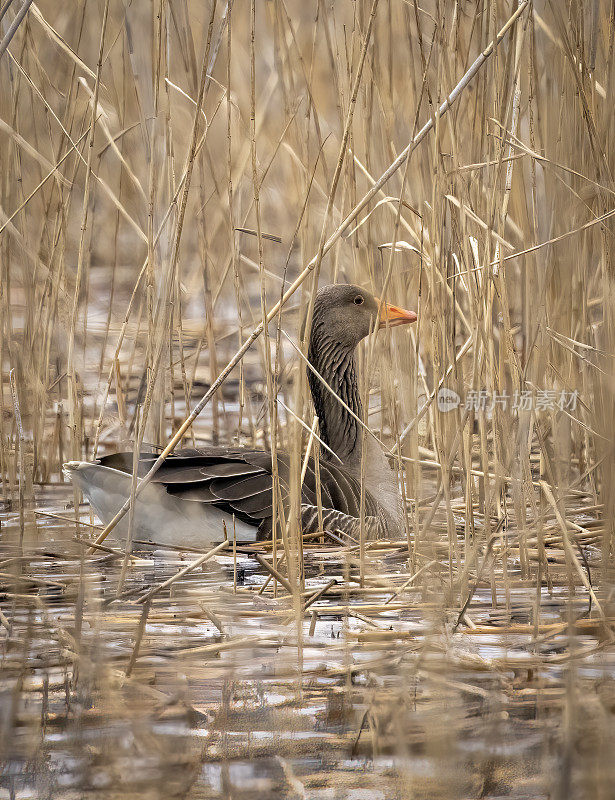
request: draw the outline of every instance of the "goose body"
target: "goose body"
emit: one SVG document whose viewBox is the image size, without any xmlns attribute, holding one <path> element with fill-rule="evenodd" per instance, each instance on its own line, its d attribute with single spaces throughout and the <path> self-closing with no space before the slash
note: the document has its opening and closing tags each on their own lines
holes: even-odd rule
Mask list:
<svg viewBox="0 0 615 800">
<path fill-rule="evenodd" d="M 360 524 L 361 472 L 362 450 L 365 446 L 365 521 L 370 533 L 395 536 L 401 530 L 401 513 L 397 480 L 378 442 L 366 434 L 356 419 L 362 416 L 354 352 L 359 341 L 367 336 L 380 312 L 380 326 L 405 324 L 416 320 L 416 314 L 380 302 L 358 286 L 336 285 L 321 288 L 315 301 L 308 357 L 315 372 L 308 371 L 309 384 L 320 426 L 320 436 L 335 457 L 323 448 L 320 461 L 320 487 L 323 527 L 357 536 Z M 145 541 L 165 545 L 204 547 L 234 534 L 239 543 L 270 536 L 272 520 L 272 457 L 270 452 L 246 448 L 211 448 L 179 450 L 168 456 L 150 484 L 139 494 L 134 508 L 133 541 Z M 86 497 L 99 518 L 107 524 L 131 494 L 133 453 L 116 453 L 91 463 L 74 461 L 64 464 L 64 472 Z M 301 521 L 304 534 L 318 530 L 318 505 L 315 463 L 310 459 L 302 487 Z M 282 499 L 289 493 L 290 456 L 278 452 L 277 463 Z M 158 454 L 142 453 L 139 460 L 138 479 L 147 473 Z M 114 536 L 124 542 L 129 528 L 127 514 L 114 530 Z"/>
<path fill-rule="evenodd" d="M 229 536 L 235 534 L 237 542 L 251 542 L 255 540 L 256 527 L 209 503 L 189 502 L 182 496 L 175 496 L 167 491 L 163 483 L 157 482 L 148 485 L 136 498 L 134 511 L 133 542 L 151 542 L 162 545 L 181 545 L 196 548 L 225 538 L 225 526 Z M 130 472 L 108 466 L 100 458 L 99 462 L 67 462 L 63 471 L 83 493 L 98 517 L 106 524 L 111 520 L 130 495 L 132 480 Z M 113 530 L 112 537 L 121 543 L 125 542 L 128 531 L 128 515 L 125 515 Z"/>
</svg>

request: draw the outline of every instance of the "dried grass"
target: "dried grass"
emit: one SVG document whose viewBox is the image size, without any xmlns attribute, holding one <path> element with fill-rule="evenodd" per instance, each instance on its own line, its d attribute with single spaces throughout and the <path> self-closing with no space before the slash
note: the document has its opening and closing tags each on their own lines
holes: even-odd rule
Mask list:
<svg viewBox="0 0 615 800">
<path fill-rule="evenodd" d="M 612 797 L 615 732 L 614 561 L 615 298 L 612 111 L 615 17 L 606 2 L 417 1 L 144 3 L 88 2 L 64 6 L 46 2 L 0 5 L 0 151 L 0 468 L 4 509 L 0 517 L 0 785 L 7 796 L 212 797 L 421 797 Z M 291 450 L 291 503 L 277 502 L 273 540 L 250 549 L 229 543 L 211 554 L 168 551 L 166 558 L 110 547 L 61 473 L 62 461 L 137 446 L 140 440 L 162 446 L 233 442 Z M 300 534 L 298 498 L 306 449 L 324 458 L 303 372 L 301 323 L 309 317 L 317 282 L 353 281 L 419 313 L 418 327 L 386 332 L 362 349 L 366 422 L 391 454 L 403 487 L 407 536 L 394 542 Z M 466 408 L 463 400 L 482 390 L 495 394 L 552 391 L 554 406 Z M 442 389 L 458 392 L 460 407 L 443 412 L 437 403 Z M 557 408 L 560 393 L 579 393 L 575 408 Z"/>
</svg>

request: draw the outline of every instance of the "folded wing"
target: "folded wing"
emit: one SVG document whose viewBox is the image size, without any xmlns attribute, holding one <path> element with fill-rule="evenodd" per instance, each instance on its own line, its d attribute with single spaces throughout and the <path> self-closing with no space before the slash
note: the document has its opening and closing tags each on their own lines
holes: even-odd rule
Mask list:
<svg viewBox="0 0 615 800">
<path fill-rule="evenodd" d="M 155 475 L 154 482 L 163 485 L 168 493 L 183 500 L 210 504 L 256 526 L 267 527 L 273 512 L 272 495 L 272 455 L 264 451 L 241 448 L 212 448 L 179 450 L 168 457 Z M 356 518 L 360 517 L 360 483 L 344 469 L 321 459 L 320 466 L 320 490 L 322 507 Z M 317 506 L 317 483 L 314 459 L 310 458 L 302 489 L 302 505 Z M 117 453 L 98 459 L 101 465 L 132 473 L 133 453 Z M 290 481 L 290 458 L 286 452 L 277 455 L 281 494 L 283 502 L 288 498 Z M 141 453 L 138 471 L 140 478 L 147 473 L 157 458 L 157 453 Z M 377 501 L 366 492 L 365 513 L 369 516 L 378 516 Z"/>
</svg>

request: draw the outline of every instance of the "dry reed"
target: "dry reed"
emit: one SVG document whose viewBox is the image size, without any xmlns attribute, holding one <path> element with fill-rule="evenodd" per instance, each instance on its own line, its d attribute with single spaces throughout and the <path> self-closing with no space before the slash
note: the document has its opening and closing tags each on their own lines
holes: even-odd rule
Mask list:
<svg viewBox="0 0 615 800">
<path fill-rule="evenodd" d="M 615 77 L 615 15 L 605 0 L 468 0 L 361 0 L 357 2 L 131 2 L 81 0 L 73 5 L 7 0 L 0 7 L 0 475 L 0 790 L 8 796 L 211 797 L 431 797 L 612 797 L 615 732 L 615 493 L 615 385 L 614 148 L 610 97 Z M 233 442 L 291 452 L 291 497 L 284 503 L 274 467 L 274 522 L 272 539 L 249 549 L 229 539 L 206 554 L 167 549 L 165 556 L 111 546 L 61 474 L 62 461 L 125 449 L 137 453 L 141 442 L 162 448 L 159 463 L 177 446 Z M 298 501 L 308 452 L 326 459 L 304 378 L 305 336 L 317 285 L 348 280 L 420 313 L 418 327 L 379 333 L 361 351 L 366 427 L 382 441 L 403 487 L 406 534 L 399 542 L 301 533 Z"/>
</svg>

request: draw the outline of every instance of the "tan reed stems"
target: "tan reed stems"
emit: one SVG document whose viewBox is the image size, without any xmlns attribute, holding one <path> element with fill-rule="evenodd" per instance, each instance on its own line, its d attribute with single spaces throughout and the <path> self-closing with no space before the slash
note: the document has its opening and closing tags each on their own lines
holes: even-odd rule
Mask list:
<svg viewBox="0 0 615 800">
<path fill-rule="evenodd" d="M 213 773 L 225 797 L 241 793 L 239 762 L 275 793 L 348 795 L 359 787 L 375 796 L 491 797 L 507 794 L 608 797 L 613 783 L 612 669 L 614 497 L 614 323 L 612 102 L 615 18 L 609 4 L 578 0 L 569 5 L 511 0 L 302 3 L 109 3 L 101 58 L 103 3 L 32 4 L 0 60 L 0 466 L 3 478 L 0 524 L 0 689 L 7 702 L 0 728 L 4 788 L 18 797 L 29 774 L 40 768 L 48 792 L 54 793 L 54 763 L 64 766 L 62 791 L 82 795 L 95 786 L 119 796 L 214 795 Z M 293 453 L 289 497 L 277 486 L 272 537 L 249 547 L 234 540 L 214 555 L 215 573 L 192 566 L 206 554 L 157 544 L 155 552 L 95 546 L 93 554 L 69 521 L 70 495 L 59 473 L 63 459 L 123 450 L 134 456 L 142 446 L 231 444 Z M 319 460 L 333 458 L 320 439 L 305 382 L 299 332 L 314 295 L 318 270 L 321 283 L 347 280 L 419 313 L 419 326 L 380 334 L 359 352 L 366 415 L 360 431 L 380 440 L 404 487 L 404 536 L 391 542 L 327 531 L 301 536 L 297 509 L 307 456 Z M 576 407 L 470 406 L 471 391 L 578 393 Z M 0 2 L 4 35 L 23 4 Z M 86 504 L 74 508 L 75 520 L 98 536 Z M 443 410 L 441 391 L 456 391 L 460 405 Z M 275 360 L 261 334 L 275 323 Z M 515 14 L 505 41 L 493 48 L 499 30 Z"/>
<path fill-rule="evenodd" d="M 265 320 L 258 325 L 222 371 L 207 393 L 200 400 L 161 453 L 139 485 L 137 494 L 147 486 L 168 455 L 174 448 L 222 383 L 245 354 L 251 345 L 262 333 L 264 326 L 274 319 L 284 305 L 316 267 L 318 260 L 315 256 L 284 294 L 282 299 L 266 314 Z M 381 187 L 402 164 L 433 127 L 433 119 L 430 119 L 402 152 L 376 182 L 372 188 L 352 210 L 326 241 L 321 249 L 323 255 L 330 250 L 348 226 L 377 193 Z M 493 51 L 493 42 L 483 52 L 442 104 L 439 110 L 439 115 L 444 115 Z M 97 539 L 96 543 L 102 542 L 128 510 L 131 501 L 127 501 Z M 495 45 L 499 43 L 527 5 L 525 2 L 516 11 L 495 38 Z M 199 116 L 195 114 L 195 127 Z"/>
</svg>

